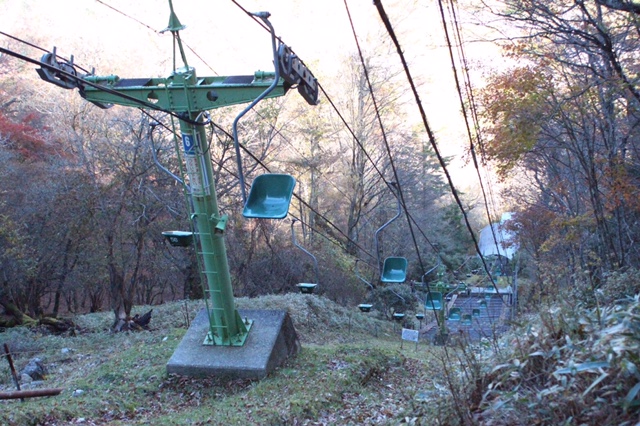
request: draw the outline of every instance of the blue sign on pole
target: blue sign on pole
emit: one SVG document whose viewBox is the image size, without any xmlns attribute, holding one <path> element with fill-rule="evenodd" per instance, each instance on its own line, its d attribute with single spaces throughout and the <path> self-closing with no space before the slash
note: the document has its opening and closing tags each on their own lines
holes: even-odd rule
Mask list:
<svg viewBox="0 0 640 426">
<path fill-rule="evenodd" d="M 186 155 L 194 155 L 196 154 L 195 149 L 195 140 L 193 135 L 189 134 L 184 134 L 183 132 L 182 137 L 184 151 Z"/>
</svg>

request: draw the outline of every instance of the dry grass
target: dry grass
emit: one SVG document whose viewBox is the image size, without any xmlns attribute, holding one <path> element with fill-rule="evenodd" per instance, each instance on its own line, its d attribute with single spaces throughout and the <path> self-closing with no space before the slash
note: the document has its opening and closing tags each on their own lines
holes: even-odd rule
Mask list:
<svg viewBox="0 0 640 426">
<path fill-rule="evenodd" d="M 638 368 L 640 357 L 640 302 L 637 296 L 603 309 L 576 311 L 574 307 L 554 307 L 530 319 L 525 326 L 504 337 L 513 349 L 505 352 L 503 360 L 479 378 L 474 401 L 472 397 L 469 404 L 474 412 L 474 422 L 487 425 L 576 424 L 635 425 L 640 417 L 640 403 L 638 396 L 640 389 L 640 375 Z"/>
<path fill-rule="evenodd" d="M 188 323 L 203 306 L 202 302 L 178 302 L 155 307 L 151 331 L 113 334 L 108 331 L 113 318 L 109 312 L 74 317 L 78 330 L 75 336 L 52 336 L 40 330 L 16 328 L 1 334 L 0 338 L 11 346 L 18 369 L 34 356 L 42 357 L 49 368 L 49 376 L 42 386 L 65 388 L 58 397 L 0 401 L 0 425 L 40 424 L 55 425 L 78 424 L 242 424 L 392 424 L 403 418 L 412 404 L 442 396 L 446 389 L 440 381 L 432 352 L 440 349 L 421 344 L 418 352 L 407 342 L 400 349 L 399 328 L 395 331 L 392 323 L 378 319 L 375 311 L 364 315 L 356 308 L 341 307 L 325 298 L 311 295 L 290 294 L 237 300 L 238 308 L 287 310 L 291 315 L 302 343 L 302 352 L 264 380 L 223 382 L 212 379 L 194 379 L 167 375 L 165 365 L 184 334 Z M 0 388 L 11 389 L 12 385 L 6 362 L 0 361 Z M 145 313 L 150 307 L 137 307 L 136 312 Z"/>
<path fill-rule="evenodd" d="M 178 302 L 155 307 L 151 331 L 113 334 L 107 331 L 113 318 L 109 312 L 74 317 L 79 330 L 75 336 L 53 336 L 36 329 L 16 328 L 0 334 L 1 343 L 9 342 L 19 369 L 34 355 L 43 358 L 51 371 L 43 386 L 65 388 L 60 396 L 27 400 L 0 401 L 0 425 L 141 424 L 169 425 L 184 424 L 332 425 L 337 424 L 379 425 L 388 424 L 446 425 L 465 424 L 500 425 L 565 424 L 636 424 L 640 414 L 640 374 L 637 368 L 640 358 L 640 301 L 638 297 L 601 309 L 582 310 L 557 306 L 518 320 L 522 323 L 498 341 L 444 348 L 421 343 L 417 352 L 408 341 L 400 348 L 399 329 L 376 312 L 365 314 L 314 295 L 290 294 L 237 300 L 238 308 L 287 310 L 291 316 L 302 343 L 302 352 L 264 380 L 223 382 L 212 379 L 194 379 L 167 375 L 165 365 L 185 332 L 188 323 L 203 306 L 202 302 Z M 7 363 L 0 360 L 0 388 L 12 389 Z M 138 307 L 135 312 L 144 313 L 149 307 Z"/>
</svg>

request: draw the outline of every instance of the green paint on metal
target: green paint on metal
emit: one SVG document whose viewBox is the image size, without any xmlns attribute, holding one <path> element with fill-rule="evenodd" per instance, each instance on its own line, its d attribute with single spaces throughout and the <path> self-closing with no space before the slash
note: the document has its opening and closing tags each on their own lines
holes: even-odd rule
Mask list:
<svg viewBox="0 0 640 426">
<path fill-rule="evenodd" d="M 197 77 L 193 68 L 181 68 L 166 78 L 141 78 L 123 79 L 113 75 L 103 77 L 93 76 L 85 78 L 100 87 L 87 85 L 83 90 L 85 99 L 93 102 L 104 103 L 113 103 L 126 106 L 166 110 L 174 112 L 199 112 L 234 105 L 247 103 L 252 101 L 269 87 L 273 81 L 275 74 L 257 71 L 254 75 L 233 76 Z M 284 80 L 280 79 L 278 85 L 266 98 L 282 97 L 286 92 Z"/>
<path fill-rule="evenodd" d="M 407 259 L 403 257 L 389 257 L 384 260 L 383 270 L 381 278 L 381 282 L 386 283 L 401 283 L 406 280 L 406 276 L 408 264 Z"/>
<path fill-rule="evenodd" d="M 459 321 L 461 318 L 461 309 L 457 307 L 453 307 L 455 308 L 451 308 L 449 312 L 448 319 L 451 321 Z"/>
<path fill-rule="evenodd" d="M 425 310 L 442 310 L 443 306 L 443 296 L 441 292 L 430 291 L 427 296 L 425 303 Z"/>
<path fill-rule="evenodd" d="M 295 185 L 295 180 L 292 176 L 284 174 L 265 174 L 257 177 L 253 183 L 243 211 L 243 216 L 249 218 L 272 219 L 282 219 L 287 215 L 289 206 Z"/>
</svg>

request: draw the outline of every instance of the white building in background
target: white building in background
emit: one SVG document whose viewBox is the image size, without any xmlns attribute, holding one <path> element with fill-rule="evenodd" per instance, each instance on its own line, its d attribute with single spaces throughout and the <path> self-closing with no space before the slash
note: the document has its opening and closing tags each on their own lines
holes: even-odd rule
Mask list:
<svg viewBox="0 0 640 426">
<path fill-rule="evenodd" d="M 518 248 L 514 243 L 514 235 L 511 231 L 506 230 L 504 226 L 505 222 L 511 219 L 512 213 L 502 213 L 502 215 L 500 223 L 494 223 L 493 225 L 489 225 L 482 229 L 480 233 L 479 244 L 480 251 L 483 256 L 499 255 L 511 260 Z"/>
</svg>

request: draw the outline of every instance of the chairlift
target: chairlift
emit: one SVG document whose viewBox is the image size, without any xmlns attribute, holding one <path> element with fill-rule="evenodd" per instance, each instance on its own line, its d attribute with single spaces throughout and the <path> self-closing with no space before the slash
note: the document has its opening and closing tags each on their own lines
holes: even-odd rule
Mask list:
<svg viewBox="0 0 640 426">
<path fill-rule="evenodd" d="M 480 308 L 483 309 L 487 309 L 487 301 L 485 300 L 481 300 L 480 303 Z"/>
<path fill-rule="evenodd" d="M 392 316 L 394 320 L 398 321 L 402 320 L 405 316 L 405 314 L 403 313 L 394 313 Z"/>
<path fill-rule="evenodd" d="M 407 258 L 402 257 L 389 257 L 384 260 L 383 270 L 381 278 L 381 282 L 388 283 L 403 283 L 406 279 L 406 275 L 408 264 Z"/>
<path fill-rule="evenodd" d="M 289 208 L 295 185 L 295 180 L 292 176 L 285 174 L 266 174 L 258 176 L 254 181 L 250 190 L 249 197 L 247 197 L 238 137 L 238 122 L 243 116 L 263 99 L 278 85 L 280 78 L 280 62 L 276 43 L 275 30 L 265 15 L 257 14 L 270 29 L 274 62 L 275 74 L 272 84 L 242 111 L 238 114 L 233 123 L 233 137 L 241 191 L 244 204 L 243 215 L 248 218 L 269 219 L 283 219 L 288 213 Z"/>
<path fill-rule="evenodd" d="M 287 215 L 295 184 L 295 180 L 292 176 L 285 174 L 264 174 L 257 177 L 252 184 L 250 191 L 243 210 L 243 216 L 248 218 L 269 219 L 283 219 Z"/>
<path fill-rule="evenodd" d="M 374 288 L 372 284 L 359 274 L 358 269 L 358 262 L 362 260 L 360 259 L 356 259 L 355 261 L 354 270 L 356 277 L 362 281 L 364 283 L 371 289 L 369 290 L 374 290 Z M 372 305 L 367 303 L 363 303 L 358 305 L 358 308 L 363 312 L 370 312 Z"/>
<path fill-rule="evenodd" d="M 361 312 L 366 312 L 364 313 L 370 312 L 373 306 L 372 304 L 366 304 L 362 303 L 364 304 L 359 304 L 358 307 L 359 308 Z"/>
<path fill-rule="evenodd" d="M 423 287 L 427 288 L 427 297 L 425 301 L 425 309 L 434 311 L 438 310 L 442 310 L 443 306 L 443 297 L 442 292 L 436 291 L 431 291 L 427 284 L 425 282 L 425 277 L 430 273 L 440 266 L 441 262 L 440 258 L 438 258 L 438 263 L 432 268 L 423 274 L 421 278 L 421 282 Z"/>
<path fill-rule="evenodd" d="M 297 286 L 299 290 L 303 293 L 312 293 L 316 287 L 319 280 L 319 274 L 318 263 L 316 257 L 307 250 L 297 243 L 295 236 L 294 227 L 296 220 L 297 219 L 293 219 L 291 223 L 291 230 L 292 240 L 293 244 L 304 252 L 308 255 L 313 259 L 316 278 L 315 283 L 299 283 Z"/>
<path fill-rule="evenodd" d="M 381 282 L 386 283 L 401 283 L 407 280 L 406 279 L 408 264 L 407 259 L 403 257 L 389 257 L 384 260 L 381 270 L 380 269 Z M 380 227 L 375 233 L 374 237 L 375 239 L 375 243 L 376 253 L 378 257 L 378 263 L 380 266 L 380 252 L 378 238 L 378 234 L 385 228 L 399 217 L 401 213 L 401 206 L 399 197 L 395 194 L 397 202 L 397 214 Z M 390 184 L 395 187 L 397 183 L 393 182 Z"/>
<path fill-rule="evenodd" d="M 463 314 L 462 316 L 461 323 L 462 325 L 471 326 L 472 324 L 472 315 L 470 314 Z"/>
<path fill-rule="evenodd" d="M 428 310 L 438 311 L 443 309 L 443 296 L 441 292 L 429 291 L 425 302 L 425 309 Z"/>
<path fill-rule="evenodd" d="M 475 317 L 480 317 L 480 309 L 478 308 L 473 308 L 472 311 L 472 316 Z"/>
<path fill-rule="evenodd" d="M 461 319 L 461 309 L 458 307 L 453 307 L 455 308 L 451 308 L 449 312 L 448 319 L 451 321 L 460 321 Z"/>
<path fill-rule="evenodd" d="M 193 233 L 185 231 L 165 231 L 161 233 L 169 242 L 172 246 L 181 247 L 187 247 L 192 244 L 193 238 Z"/>
</svg>

